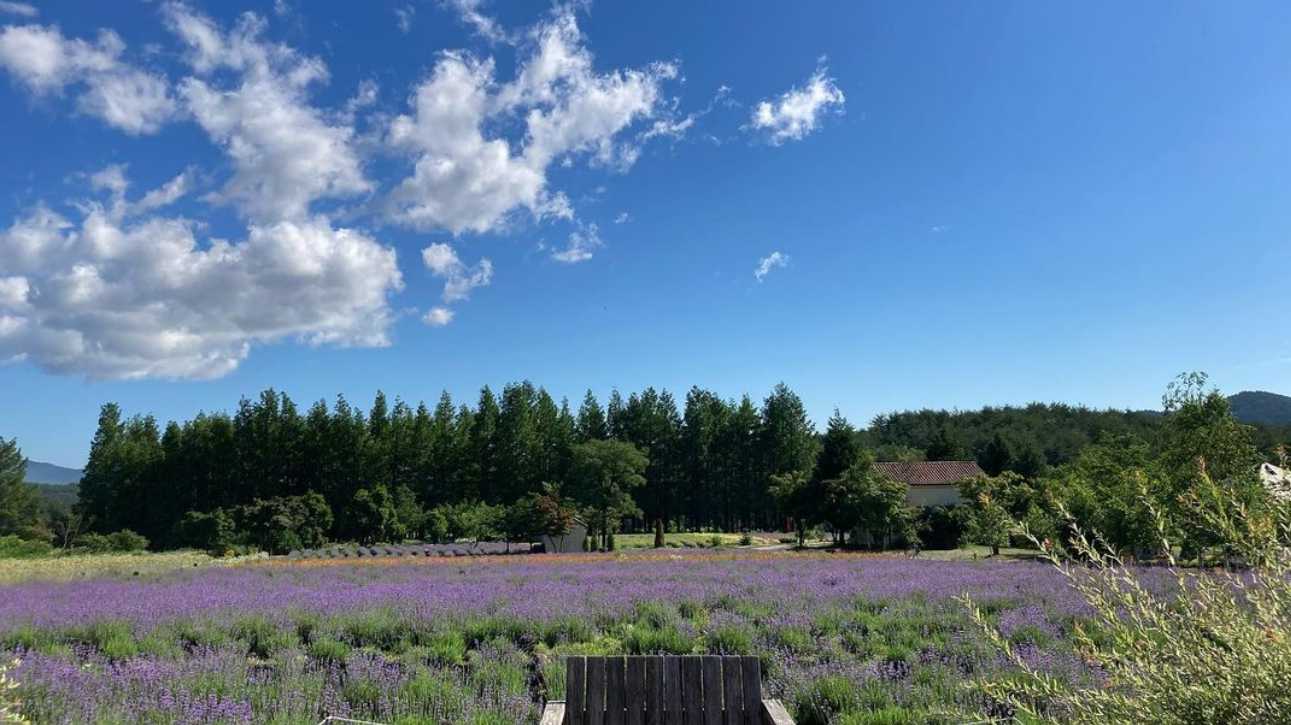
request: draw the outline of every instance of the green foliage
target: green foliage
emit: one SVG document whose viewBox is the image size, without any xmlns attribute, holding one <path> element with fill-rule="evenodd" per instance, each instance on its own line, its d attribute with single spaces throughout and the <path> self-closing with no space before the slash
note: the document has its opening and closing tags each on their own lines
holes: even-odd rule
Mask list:
<svg viewBox="0 0 1291 725">
<path fill-rule="evenodd" d="M 325 542 L 333 523 L 333 514 L 325 499 L 318 492 L 310 492 L 300 496 L 257 499 L 250 504 L 237 508 L 233 514 L 241 540 L 261 550 L 276 554 L 284 554 L 294 549 L 319 547 Z M 205 524 L 215 530 L 214 539 L 220 538 L 219 529 L 225 522 L 215 521 Z M 204 548 L 212 548 L 209 540 Z"/>
<path fill-rule="evenodd" d="M 918 541 L 915 525 L 915 512 L 906 504 L 907 484 L 890 479 L 874 468 L 869 456 L 862 456 L 840 478 L 822 481 L 823 495 L 819 501 L 822 507 L 821 520 L 828 522 L 840 534 L 854 530 L 866 537 L 873 548 L 883 548 L 897 541 L 913 543 Z"/>
<path fill-rule="evenodd" d="M 224 509 L 217 509 L 211 512 L 188 511 L 177 524 L 175 538 L 180 545 L 209 551 L 216 555 L 222 555 L 232 549 L 237 543 L 234 520 Z"/>
<path fill-rule="evenodd" d="M 854 684 L 846 678 L 839 676 L 827 676 L 819 679 L 808 688 L 800 693 L 795 702 L 796 722 L 800 725 L 830 725 L 837 714 L 856 708 L 860 702 L 860 697 Z"/>
<path fill-rule="evenodd" d="M 34 558 L 49 555 L 53 547 L 46 541 L 23 539 L 16 535 L 12 534 L 0 537 L 0 559 L 19 558 Z"/>
<path fill-rule="evenodd" d="M 346 643 L 330 638 L 321 638 L 310 643 L 307 648 L 308 655 L 321 663 L 343 663 L 352 650 Z"/>
<path fill-rule="evenodd" d="M 48 534 L 42 514 L 39 498 L 35 488 L 25 482 L 26 460 L 18 446 L 16 440 L 0 438 L 0 536 L 17 535 L 25 539 L 46 539 Z"/>
<path fill-rule="evenodd" d="M 146 550 L 149 544 L 148 540 L 143 536 L 128 529 L 124 529 L 108 535 L 107 539 L 111 551 L 122 553 L 136 552 Z"/>
<path fill-rule="evenodd" d="M 437 541 L 450 543 L 459 540 L 467 540 L 476 541 L 500 538 L 505 508 L 474 501 L 465 501 L 459 503 L 440 506 L 430 512 L 432 521 L 431 528 Z"/>
<path fill-rule="evenodd" d="M 1009 504 L 1025 497 L 1026 483 L 1020 475 L 1007 471 L 995 477 L 979 476 L 960 482 L 959 491 L 964 502 L 966 519 L 964 542 L 992 547 L 992 554 L 998 555 L 1000 547 L 1007 546 L 1014 526 Z"/>
<path fill-rule="evenodd" d="M 615 440 L 592 440 L 574 446 L 572 454 L 571 481 L 574 498 L 588 510 L 590 524 L 603 535 L 608 546 L 608 535 L 614 531 L 625 516 L 635 515 L 641 512 L 631 495 L 633 490 L 646 484 L 645 472 L 649 462 L 645 454 L 633 444 Z"/>
<path fill-rule="evenodd" d="M 367 545 L 380 541 L 397 541 L 403 539 L 405 532 L 395 501 L 386 485 L 377 485 L 370 488 L 362 488 L 356 492 L 346 512 L 349 531 L 353 538 Z"/>
<path fill-rule="evenodd" d="M 276 652 L 296 644 L 292 631 L 281 629 L 273 622 L 262 616 L 254 615 L 236 619 L 231 628 L 231 636 L 245 644 L 249 655 L 263 659 L 268 659 Z"/>
<path fill-rule="evenodd" d="M 1057 548 L 1020 527 L 1093 610 L 1092 622 L 1076 624 L 1075 639 L 1079 652 L 1108 672 L 1106 684 L 1089 688 L 1074 687 L 1030 666 L 972 601 L 963 600 L 987 636 L 1020 669 L 1021 677 L 980 684 L 986 694 L 1006 703 L 1023 716 L 1039 721 L 1061 712 L 1063 720 L 1078 723 L 1258 723 L 1291 721 L 1291 691 L 1286 686 L 1291 667 L 1291 591 L 1291 505 L 1247 483 L 1248 440 L 1241 426 L 1232 421 L 1224 399 L 1203 390 L 1204 376 L 1184 376 L 1167 392 L 1168 432 L 1155 466 L 1164 482 L 1164 492 L 1141 486 L 1140 500 L 1173 587 L 1149 587 L 1137 571 L 1125 565 L 1112 544 L 1096 533 L 1089 534 L 1060 506 L 1071 527 L 1067 545 L 1075 560 L 1060 557 Z M 1215 571 L 1192 571 L 1179 567 L 1173 533 L 1183 536 L 1185 554 L 1214 549 L 1242 567 Z"/>
</svg>

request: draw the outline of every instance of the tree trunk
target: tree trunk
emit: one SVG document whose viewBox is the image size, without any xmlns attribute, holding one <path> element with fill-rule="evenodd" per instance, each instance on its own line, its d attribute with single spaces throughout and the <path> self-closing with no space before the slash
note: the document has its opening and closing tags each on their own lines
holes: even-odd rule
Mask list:
<svg viewBox="0 0 1291 725">
<path fill-rule="evenodd" d="M 654 548 L 663 548 L 665 545 L 664 529 L 662 519 L 656 519 L 654 527 Z"/>
</svg>

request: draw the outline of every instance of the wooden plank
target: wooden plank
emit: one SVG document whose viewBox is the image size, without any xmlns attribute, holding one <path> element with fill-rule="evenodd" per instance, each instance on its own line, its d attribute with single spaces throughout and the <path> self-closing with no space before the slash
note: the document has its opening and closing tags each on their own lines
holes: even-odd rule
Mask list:
<svg viewBox="0 0 1291 725">
<path fill-rule="evenodd" d="M 742 694 L 744 705 L 744 719 L 745 725 L 760 725 L 762 711 L 760 661 L 757 657 L 751 656 L 741 657 L 742 681 Z"/>
<path fill-rule="evenodd" d="M 566 710 L 564 702 L 556 701 L 551 701 L 546 704 L 540 721 L 540 725 L 563 725 Z"/>
<path fill-rule="evenodd" d="M 664 712 L 664 661 L 662 657 L 644 657 L 645 666 L 646 702 L 646 716 L 645 720 L 647 725 L 665 725 Z"/>
<path fill-rule="evenodd" d="M 682 691 L 681 657 L 663 657 L 665 679 L 664 683 L 664 725 L 684 725 Z"/>
<path fill-rule="evenodd" d="M 625 661 L 622 656 L 606 657 L 606 716 L 604 721 L 606 725 L 625 725 L 626 721 L 625 700 L 626 689 L 625 668 Z"/>
<path fill-rule="evenodd" d="M 722 701 L 727 725 L 744 725 L 744 708 L 741 682 L 742 678 L 742 658 L 735 656 L 722 657 L 723 693 Z"/>
<path fill-rule="evenodd" d="M 641 656 L 628 656 L 626 663 L 626 725 L 644 725 L 647 704 L 646 693 L 645 668 L 645 658 Z"/>
<path fill-rule="evenodd" d="M 698 656 L 686 656 L 681 658 L 682 670 L 682 698 L 686 725 L 699 725 L 703 722 L 702 715 L 704 702 L 703 697 L 703 671 L 702 666 L 703 658 Z"/>
<path fill-rule="evenodd" d="M 761 725 L 794 725 L 794 722 L 785 708 L 779 700 L 772 699 L 763 701 L 762 706 L 762 721 Z"/>
<path fill-rule="evenodd" d="M 588 657 L 587 662 L 587 695 L 586 706 L 587 714 L 586 721 L 588 725 L 604 725 L 606 684 L 606 659 L 602 657 Z"/>
<path fill-rule="evenodd" d="M 569 725 L 584 725 L 586 721 L 586 678 L 586 657 L 578 656 L 571 656 L 566 659 L 566 706 L 567 718 Z"/>
<path fill-rule="evenodd" d="M 721 668 L 722 657 L 714 655 L 702 656 L 702 667 L 704 714 L 703 725 L 723 725 L 723 681 Z"/>
</svg>

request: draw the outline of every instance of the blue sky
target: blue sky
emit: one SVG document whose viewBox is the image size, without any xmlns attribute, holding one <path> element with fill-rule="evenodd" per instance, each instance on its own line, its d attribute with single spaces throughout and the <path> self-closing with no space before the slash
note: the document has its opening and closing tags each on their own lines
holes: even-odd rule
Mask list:
<svg viewBox="0 0 1291 725">
<path fill-rule="evenodd" d="M 30 458 L 80 466 L 102 402 L 172 420 L 223 408 L 272 385 L 304 403 L 341 394 L 366 405 L 377 388 L 408 400 L 474 399 L 480 386 L 529 378 L 559 397 L 661 386 L 681 397 L 691 384 L 760 398 L 781 379 L 800 393 L 818 423 L 836 406 L 858 423 L 892 409 L 1054 401 L 1151 408 L 1175 373 L 1204 369 L 1221 388 L 1291 391 L 1291 347 L 1285 319 L 1290 234 L 1291 8 L 1284 3 L 761 3 L 602 3 L 574 6 L 460 1 L 407 3 L 0 3 L 0 346 L 0 436 L 16 436 Z"/>
</svg>

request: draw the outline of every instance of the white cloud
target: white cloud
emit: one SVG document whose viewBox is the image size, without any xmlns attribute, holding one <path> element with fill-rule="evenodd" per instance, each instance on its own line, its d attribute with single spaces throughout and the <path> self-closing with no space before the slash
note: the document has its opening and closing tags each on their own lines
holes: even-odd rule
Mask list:
<svg viewBox="0 0 1291 725">
<path fill-rule="evenodd" d="M 756 279 L 760 284 L 773 269 L 786 267 L 790 261 L 790 257 L 778 251 L 774 251 L 769 255 L 760 259 L 754 273 Z"/>
<path fill-rule="evenodd" d="M 677 76 L 674 65 L 659 62 L 644 68 L 596 73 L 571 8 L 562 8 L 530 33 L 533 50 L 521 60 L 516 78 L 499 86 L 494 78 L 494 61 L 458 52 L 442 53 L 430 77 L 414 90 L 411 113 L 395 117 L 389 128 L 389 143 L 414 155 L 414 171 L 389 195 L 387 213 L 392 220 L 421 229 L 445 229 L 453 233 L 491 231 L 505 226 L 511 213 L 524 208 L 536 218 L 574 218 L 567 196 L 548 188 L 547 171 L 551 164 L 572 162 L 572 156 L 586 156 L 592 164 L 625 170 L 639 155 L 638 141 L 619 138 L 632 125 L 666 111 L 660 101 L 662 83 Z M 524 133 L 520 140 L 486 133 L 522 117 Z"/>
<path fill-rule="evenodd" d="M 491 282 L 493 273 L 492 261 L 484 257 L 473 267 L 468 267 L 461 261 L 456 252 L 449 244 L 435 243 L 421 250 L 423 262 L 433 275 L 446 281 L 441 299 L 446 303 L 468 299 L 472 290 L 478 287 L 488 286 Z"/>
<path fill-rule="evenodd" d="M 327 69 L 319 59 L 302 57 L 291 48 L 260 40 L 265 21 L 246 13 L 227 35 L 208 18 L 195 14 L 183 5 L 171 4 L 165 9 L 169 25 L 189 45 L 189 62 L 200 75 L 222 67 L 237 72 L 237 83 L 221 87 L 203 78 L 187 77 L 180 85 L 180 95 L 190 113 L 217 144 L 221 145 L 233 161 L 235 173 L 216 198 L 235 203 L 245 216 L 256 222 L 308 218 L 310 204 L 317 199 L 354 196 L 371 190 L 352 145 L 354 131 L 344 118 L 333 124 L 307 102 L 306 91 L 311 84 L 327 79 Z"/>
<path fill-rule="evenodd" d="M 470 26 L 480 36 L 493 43 L 504 42 L 512 42 L 509 34 L 492 18 L 483 14 L 480 10 L 482 0 L 445 0 L 445 5 L 456 11 L 463 22 Z"/>
<path fill-rule="evenodd" d="M 410 32 L 416 9 L 414 5 L 406 5 L 393 10 L 396 17 L 396 24 L 401 33 L 406 34 Z"/>
<path fill-rule="evenodd" d="M 0 281 L 0 360 L 27 359 L 49 371 L 109 379 L 218 377 L 235 369 L 254 344 L 294 338 L 311 344 L 386 346 L 392 317 L 387 295 L 403 287 L 394 252 L 355 229 L 334 229 L 327 220 L 318 218 L 250 226 L 245 240 L 236 243 L 215 239 L 199 243 L 192 222 L 179 218 L 149 217 L 123 220 L 96 201 L 82 204 L 83 218 L 76 224 L 40 205 L 0 233 L 0 252 L 10 275 Z M 115 185 L 114 173 L 101 178 Z M 115 195 L 119 186 L 106 187 Z"/>
<path fill-rule="evenodd" d="M 631 220 L 631 216 L 628 212 L 624 211 L 617 215 L 614 220 L 614 224 L 623 224 L 628 222 Z"/>
<path fill-rule="evenodd" d="M 603 245 L 596 223 L 595 224 L 581 225 L 569 235 L 565 248 L 557 251 L 552 251 L 551 258 L 562 263 L 572 264 L 590 260 L 593 256 L 594 251 Z"/>
<path fill-rule="evenodd" d="M 16 15 L 29 18 L 34 18 L 40 13 L 34 6 L 24 3 L 0 0 L 0 13 Z"/>
<path fill-rule="evenodd" d="M 823 114 L 832 111 L 841 112 L 845 102 L 844 94 L 836 85 L 834 79 L 827 76 L 827 69 L 822 66 L 818 68 L 803 87 L 795 87 L 781 95 L 779 99 L 761 101 L 754 109 L 750 121 L 751 128 L 766 133 L 771 144 L 778 145 L 790 140 L 800 140 L 815 131 Z"/>
<path fill-rule="evenodd" d="M 103 29 L 94 43 L 64 37 L 57 26 L 24 25 L 0 28 L 0 64 L 38 96 L 60 94 L 69 84 L 83 87 L 76 101 L 80 110 L 130 134 L 147 134 L 155 132 L 175 114 L 176 106 L 166 79 L 131 66 L 120 59 L 126 45 L 114 32 Z"/>
<path fill-rule="evenodd" d="M 422 318 L 424 323 L 432 327 L 440 327 L 448 325 L 454 319 L 455 311 L 445 307 L 434 307 L 427 312 Z"/>
</svg>

